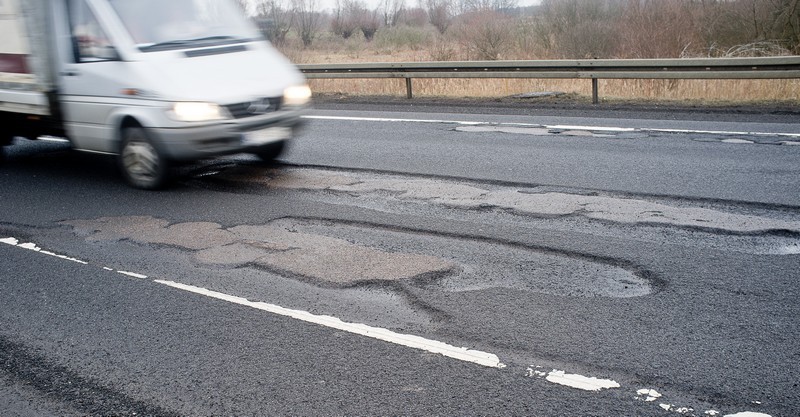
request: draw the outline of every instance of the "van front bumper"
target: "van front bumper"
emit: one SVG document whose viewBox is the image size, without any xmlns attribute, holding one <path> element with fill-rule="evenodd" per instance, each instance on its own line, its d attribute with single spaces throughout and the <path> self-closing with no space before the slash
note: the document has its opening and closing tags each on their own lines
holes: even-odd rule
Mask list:
<svg viewBox="0 0 800 417">
<path fill-rule="evenodd" d="M 268 117 L 258 117 L 230 120 L 224 120 L 212 123 L 205 123 L 201 126 L 193 125 L 165 128 L 149 128 L 156 139 L 155 144 L 166 157 L 173 160 L 194 160 L 229 154 L 239 153 L 256 152 L 261 148 L 274 143 L 288 140 L 296 136 L 304 123 L 302 116 L 306 110 L 293 110 L 273 114 Z"/>
</svg>

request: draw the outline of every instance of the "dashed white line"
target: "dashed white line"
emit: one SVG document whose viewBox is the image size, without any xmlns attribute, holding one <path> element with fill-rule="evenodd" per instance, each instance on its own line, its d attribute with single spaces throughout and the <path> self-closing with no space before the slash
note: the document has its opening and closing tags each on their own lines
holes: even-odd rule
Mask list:
<svg viewBox="0 0 800 417">
<path fill-rule="evenodd" d="M 263 302 L 254 302 L 241 297 L 226 294 L 195 286 L 157 279 L 152 282 L 181 290 L 249 307 L 279 315 L 379 340 L 438 354 L 455 359 L 488 367 L 501 369 L 506 367 L 495 354 L 451 345 L 445 343 L 416 336 L 394 332 L 390 330 L 357 323 L 349 323 L 332 316 L 314 314 L 300 310 L 294 310 Z M 589 391 L 596 391 L 621 387 L 616 381 L 566 373 L 555 369 L 550 372 L 544 372 L 528 368 L 527 377 L 539 377 L 553 383 Z M 20 243 L 15 237 L 0 238 L 0 243 L 87 265 L 87 262 L 43 250 L 34 243 Z M 641 389 L 636 392 L 638 396 L 648 395 L 646 402 L 654 401 L 662 395 L 653 389 Z M 726 415 L 725 417 L 772 417 L 766 414 L 749 411 Z M 686 413 L 693 409 L 685 407 L 677 408 L 670 404 L 660 403 L 659 407 L 665 410 Z M 119 274 L 142 279 L 149 278 L 145 275 L 116 269 Z M 708 410 L 705 414 L 711 416 L 718 414 L 717 410 Z M 108 271 L 116 271 L 103 265 L 102 269 Z"/>
<path fill-rule="evenodd" d="M 562 385 L 588 391 L 599 391 L 603 389 L 619 388 L 621 386 L 615 381 L 607 379 L 602 379 L 575 374 L 568 374 L 564 371 L 556 370 L 552 370 L 545 379 L 551 382 Z"/>
<path fill-rule="evenodd" d="M 609 379 L 602 379 L 575 374 L 568 374 L 564 371 L 554 369 L 549 372 L 540 371 L 529 367 L 525 376 L 543 378 L 549 382 L 557 384 L 587 391 L 599 391 L 606 389 L 619 388 L 620 386 L 617 382 Z"/>
<path fill-rule="evenodd" d="M 88 262 L 84 261 L 74 258 L 41 249 L 36 244 L 32 243 L 19 243 L 18 239 L 12 237 L 0 239 L 0 243 L 6 244 L 41 253 L 42 254 L 66 260 L 84 265 L 88 265 Z"/>
<path fill-rule="evenodd" d="M 335 317 L 323 315 L 317 315 L 304 311 L 290 309 L 267 303 L 250 301 L 244 298 L 230 295 L 202 288 L 170 281 L 156 280 L 154 282 L 197 294 L 257 309 L 311 323 L 400 345 L 443 355 L 447 357 L 488 367 L 501 368 L 505 367 L 496 355 L 489 353 L 462 347 L 457 347 L 441 342 L 412 335 L 398 333 L 385 329 L 362 324 L 345 322 Z"/>
<path fill-rule="evenodd" d="M 124 271 L 118 270 L 120 271 L 116 271 L 120 274 L 132 277 L 141 279 L 145 279 L 149 277 L 148 276 L 136 273 Z"/>
</svg>

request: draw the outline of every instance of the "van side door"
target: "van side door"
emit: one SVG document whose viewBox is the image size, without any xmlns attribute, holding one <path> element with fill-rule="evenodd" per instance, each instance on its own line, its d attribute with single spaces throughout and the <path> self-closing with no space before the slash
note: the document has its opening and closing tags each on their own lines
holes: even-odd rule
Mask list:
<svg viewBox="0 0 800 417">
<path fill-rule="evenodd" d="M 123 89 L 122 84 L 129 69 L 120 56 L 103 15 L 108 12 L 102 7 L 109 5 L 93 0 L 63 0 L 64 13 L 59 15 L 66 17 L 61 30 L 63 35 L 58 37 L 59 61 L 58 80 L 60 100 L 67 134 L 76 149 L 112 153 L 117 152 L 114 127 L 108 124 L 114 110 L 125 101 L 120 96 Z"/>
</svg>

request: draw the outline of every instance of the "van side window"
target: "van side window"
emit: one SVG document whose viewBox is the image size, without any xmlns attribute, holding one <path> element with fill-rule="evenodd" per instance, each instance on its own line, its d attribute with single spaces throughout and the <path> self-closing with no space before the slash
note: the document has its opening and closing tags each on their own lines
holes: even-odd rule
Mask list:
<svg viewBox="0 0 800 417">
<path fill-rule="evenodd" d="M 113 60 L 115 55 L 113 46 L 99 22 L 85 0 L 72 0 L 70 3 L 70 26 L 72 41 L 76 62 L 93 62 Z"/>
</svg>

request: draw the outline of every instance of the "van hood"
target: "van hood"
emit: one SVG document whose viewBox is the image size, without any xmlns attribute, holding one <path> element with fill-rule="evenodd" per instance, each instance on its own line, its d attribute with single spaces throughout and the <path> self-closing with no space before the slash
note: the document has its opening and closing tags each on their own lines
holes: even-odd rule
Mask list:
<svg viewBox="0 0 800 417">
<path fill-rule="evenodd" d="M 187 57 L 187 50 L 143 53 L 138 61 L 146 86 L 140 87 L 156 94 L 159 98 L 171 101 L 200 101 L 227 104 L 249 101 L 257 98 L 281 96 L 287 86 L 305 84 L 305 79 L 298 69 L 276 50 L 264 42 L 256 42 L 244 44 L 203 49 L 200 56 Z"/>
</svg>

